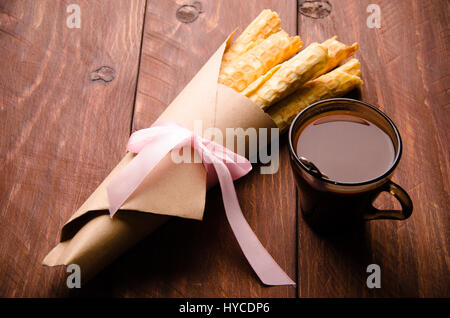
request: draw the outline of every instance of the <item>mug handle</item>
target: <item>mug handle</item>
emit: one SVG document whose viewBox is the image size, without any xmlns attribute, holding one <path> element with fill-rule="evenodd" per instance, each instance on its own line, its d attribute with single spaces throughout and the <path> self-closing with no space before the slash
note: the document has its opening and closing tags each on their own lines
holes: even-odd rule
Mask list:
<svg viewBox="0 0 450 318">
<path fill-rule="evenodd" d="M 398 185 L 394 183 L 389 179 L 380 189 L 374 199 L 369 205 L 369 213 L 364 214 L 364 220 L 388 219 L 399 220 L 403 220 L 408 218 L 411 216 L 413 208 L 413 203 L 406 191 Z M 378 196 L 383 191 L 387 192 L 396 198 L 400 202 L 401 206 L 401 210 L 380 210 L 376 208 L 372 205 Z"/>
</svg>

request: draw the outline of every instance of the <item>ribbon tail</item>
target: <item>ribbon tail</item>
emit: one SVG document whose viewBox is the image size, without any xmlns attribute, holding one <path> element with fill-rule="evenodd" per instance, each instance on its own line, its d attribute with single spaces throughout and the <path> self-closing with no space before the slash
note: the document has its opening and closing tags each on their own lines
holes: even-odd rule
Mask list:
<svg viewBox="0 0 450 318">
<path fill-rule="evenodd" d="M 220 161 L 212 159 L 220 183 L 225 210 L 228 221 L 235 236 L 245 256 L 255 272 L 262 282 L 266 285 L 276 286 L 281 285 L 296 285 L 294 281 L 285 273 L 263 246 L 247 222 L 240 208 L 238 200 L 231 175 L 228 169 L 224 163 Z"/>
<path fill-rule="evenodd" d="M 281 268 L 263 246 L 247 222 L 240 208 L 233 182 L 233 178 L 237 178 L 247 173 L 251 168 L 250 162 L 244 160 L 243 166 L 239 167 L 237 162 L 226 162 L 222 161 L 228 158 L 229 153 L 221 158 L 202 144 L 202 139 L 197 136 L 194 140 L 194 148 L 202 153 L 203 159 L 207 159 L 210 163 L 203 161 L 204 165 L 212 163 L 221 187 L 224 206 L 227 218 L 233 232 L 246 258 L 261 281 L 266 285 L 295 285 L 295 283 Z M 129 144 L 129 150 L 135 150 L 139 152 L 112 180 L 107 187 L 110 216 L 114 215 L 138 187 L 151 171 L 171 150 L 180 145 L 190 143 L 193 133 L 185 128 L 173 126 L 163 129 L 156 127 L 131 136 Z"/>
<path fill-rule="evenodd" d="M 161 135 L 159 139 L 153 141 L 143 148 L 119 173 L 107 186 L 107 191 L 109 203 L 109 210 L 111 218 L 116 213 L 129 197 L 137 188 L 156 165 L 178 144 L 189 137 L 185 134 L 175 134 L 174 133 Z"/>
</svg>

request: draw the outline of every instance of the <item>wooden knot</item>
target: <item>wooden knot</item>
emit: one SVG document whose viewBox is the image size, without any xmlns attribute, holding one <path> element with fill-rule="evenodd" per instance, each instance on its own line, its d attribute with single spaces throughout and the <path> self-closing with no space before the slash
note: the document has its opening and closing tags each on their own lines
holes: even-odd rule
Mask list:
<svg viewBox="0 0 450 318">
<path fill-rule="evenodd" d="M 89 74 L 89 78 L 92 82 L 93 81 L 101 80 L 105 82 L 111 82 L 115 77 L 115 70 L 112 68 L 108 66 L 101 66 L 101 67 L 94 71 Z"/>
<path fill-rule="evenodd" d="M 202 2 L 196 1 L 191 4 L 187 4 L 183 5 L 177 9 L 176 13 L 176 17 L 180 22 L 185 23 L 191 23 L 195 21 L 198 18 L 199 14 L 203 12 L 201 3 Z"/>
<path fill-rule="evenodd" d="M 317 19 L 325 18 L 327 16 L 331 13 L 332 7 L 330 3 L 328 1 L 324 0 L 303 0 L 299 5 L 299 10 L 302 15 L 312 18 Z"/>
</svg>

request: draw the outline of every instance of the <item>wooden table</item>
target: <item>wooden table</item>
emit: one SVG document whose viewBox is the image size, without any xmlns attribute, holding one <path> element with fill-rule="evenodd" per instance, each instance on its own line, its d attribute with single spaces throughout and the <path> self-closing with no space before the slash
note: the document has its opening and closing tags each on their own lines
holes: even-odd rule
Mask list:
<svg viewBox="0 0 450 318">
<path fill-rule="evenodd" d="M 450 16 L 449 1 L 376 1 L 381 10 L 381 29 L 367 26 L 369 0 L 354 1 L 330 0 L 321 4 L 323 18 L 312 18 L 300 13 L 305 4 L 292 0 L 217 1 L 163 0 L 65 1 L 0 1 L 0 297 L 32 296 L 201 297 L 450 297 L 449 218 L 449 172 Z M 218 187 L 208 193 L 204 222 L 174 219 L 118 259 L 81 289 L 69 290 L 65 283 L 67 275 L 63 267 L 48 268 L 41 265 L 42 258 L 57 242 L 60 228 L 118 162 L 131 132 L 151 124 L 234 28 L 242 29 L 265 7 L 279 12 L 284 30 L 300 35 L 305 45 L 336 35 L 345 43 L 359 42 L 361 48 L 355 56 L 361 61 L 364 84 L 360 95 L 363 100 L 378 106 L 395 121 L 403 137 L 404 153 L 393 180 L 408 190 L 414 203 L 414 214 L 406 222 L 382 221 L 368 223 L 359 231 L 331 239 L 315 235 L 300 217 L 293 178 L 288 161 L 285 135 L 282 142 L 280 170 L 276 175 L 251 174 L 235 183 L 244 214 L 263 244 L 278 262 L 298 283 L 297 287 L 263 287 L 246 262 L 226 222 Z M 381 265 L 381 289 L 367 289 L 367 265 Z M 66 11 L 70 3 L 78 4 L 81 10 L 81 28 L 68 28 L 66 21 L 71 13 Z M 377 206 L 392 208 L 396 203 L 386 196 L 378 201 Z"/>
</svg>

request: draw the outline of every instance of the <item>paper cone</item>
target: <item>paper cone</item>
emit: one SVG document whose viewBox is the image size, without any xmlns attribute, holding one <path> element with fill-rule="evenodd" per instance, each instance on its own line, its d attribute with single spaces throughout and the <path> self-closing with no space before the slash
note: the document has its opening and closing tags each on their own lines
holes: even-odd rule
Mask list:
<svg viewBox="0 0 450 318">
<path fill-rule="evenodd" d="M 106 187 L 112 178 L 134 157 L 129 152 L 94 192 L 62 228 L 60 242 L 45 258 L 43 263 L 49 266 L 75 264 L 80 266 L 84 281 L 91 277 L 111 262 L 126 250 L 141 240 L 172 216 L 196 219 L 201 220 L 203 216 L 206 191 L 206 172 L 202 163 L 187 163 L 175 164 L 168 154 L 151 172 L 121 208 L 113 219 L 109 218 Z M 226 47 L 231 41 L 233 33 L 219 48 L 191 81 L 167 108 L 156 122 L 174 122 L 193 130 L 195 120 L 201 120 L 203 130 L 212 127 L 218 128 L 225 134 L 225 128 L 275 128 L 276 126 L 270 117 L 250 100 L 232 89 L 217 83 L 222 57 Z"/>
</svg>

